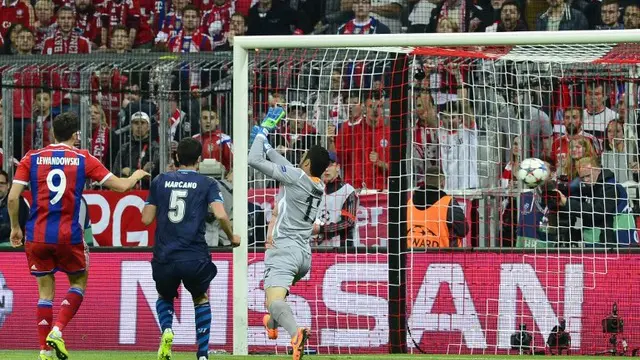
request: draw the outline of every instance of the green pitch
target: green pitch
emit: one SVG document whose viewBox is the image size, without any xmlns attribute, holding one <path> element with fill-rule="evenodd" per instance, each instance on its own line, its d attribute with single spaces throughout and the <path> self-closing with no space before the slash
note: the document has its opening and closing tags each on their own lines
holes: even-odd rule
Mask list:
<svg viewBox="0 0 640 360">
<path fill-rule="evenodd" d="M 460 355 L 324 355 L 309 355 L 304 358 L 310 360 L 391 360 L 437 360 L 441 359 L 452 360 L 474 360 L 476 359 L 511 360 L 522 358 L 515 355 L 507 356 L 473 355 L 466 356 Z M 110 351 L 101 352 L 95 351 L 88 352 L 84 351 L 71 352 L 70 360 L 102 360 L 106 359 L 123 360 L 152 360 L 156 359 L 156 353 L 148 352 L 140 352 Z M 219 359 L 238 360 L 256 360 L 260 359 L 275 360 L 290 360 L 291 356 L 256 355 L 248 356 L 210 355 L 211 360 Z M 12 351 L 0 350 L 0 359 L 13 360 L 36 360 L 38 351 Z M 554 356 L 553 359 L 558 360 L 566 359 L 595 360 L 601 360 L 603 357 L 579 356 Z M 193 360 L 195 357 L 195 353 L 173 353 L 173 360 Z"/>
</svg>

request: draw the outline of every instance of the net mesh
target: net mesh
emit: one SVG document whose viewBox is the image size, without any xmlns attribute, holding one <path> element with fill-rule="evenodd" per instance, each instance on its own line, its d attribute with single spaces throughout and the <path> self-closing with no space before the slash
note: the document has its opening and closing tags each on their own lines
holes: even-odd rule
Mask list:
<svg viewBox="0 0 640 360">
<path fill-rule="evenodd" d="M 316 49 L 287 51 L 263 50 L 252 53 L 250 74 L 252 103 L 252 122 L 257 125 L 270 106 L 284 106 L 288 116 L 270 139 L 272 146 L 294 165 L 300 163 L 305 151 L 315 144 L 325 147 L 339 159 L 324 176 L 332 194 L 321 203 L 315 224 L 322 230 L 311 241 L 314 251 L 312 270 L 293 287 L 289 298 L 300 325 L 312 327 L 315 335 L 310 339 L 310 347 L 320 353 L 343 353 L 360 352 L 364 349 L 385 353 L 388 340 L 386 247 L 387 243 L 387 196 L 391 143 L 389 118 L 390 98 L 388 93 L 394 62 L 398 57 L 398 53 L 355 49 L 333 50 Z M 255 338 L 263 351 L 274 351 L 274 343 L 265 339 L 261 316 L 265 313 L 262 283 L 255 282 L 256 289 L 250 294 L 250 339 Z M 275 182 L 250 169 L 250 188 L 256 202 L 263 204 L 267 210 L 266 221 L 271 224 L 275 219 L 271 212 L 278 191 Z M 250 252 L 250 262 L 254 262 L 252 277 L 260 280 L 264 272 L 262 243 L 255 243 Z M 275 352 L 284 352 L 289 344 L 289 337 L 285 334 L 276 341 Z M 379 164 L 372 162 L 374 156 Z"/>
</svg>

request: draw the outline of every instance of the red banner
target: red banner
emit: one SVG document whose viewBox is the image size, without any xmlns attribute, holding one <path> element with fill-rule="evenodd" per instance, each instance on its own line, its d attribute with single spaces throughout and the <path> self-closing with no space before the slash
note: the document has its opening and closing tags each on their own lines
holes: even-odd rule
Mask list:
<svg viewBox="0 0 640 360">
<path fill-rule="evenodd" d="M 575 353 L 591 353 L 606 350 L 608 337 L 602 333 L 601 320 L 610 313 L 613 302 L 617 302 L 620 316 L 624 318 L 624 336 L 631 349 L 640 347 L 640 322 L 637 303 L 640 278 L 638 258 L 632 255 L 606 256 L 556 254 L 538 255 L 465 252 L 440 252 L 412 255 L 407 263 L 414 264 L 407 271 L 408 326 L 411 334 L 408 344 L 413 347 L 413 340 L 425 351 L 432 353 L 502 353 L 510 347 L 510 337 L 523 322 L 533 334 L 535 346 L 542 347 L 552 328 L 562 318 L 566 320 Z M 322 353 L 387 352 L 389 339 L 387 281 L 388 273 L 385 255 L 314 253 L 312 272 L 293 287 L 289 301 L 300 324 L 312 328 L 310 346 Z M 155 350 L 160 333 L 155 310 L 156 294 L 151 272 L 150 253 L 92 253 L 89 283 L 85 300 L 79 312 L 64 334 L 70 349 L 86 349 Z M 36 281 L 29 275 L 24 254 L 19 252 L 0 253 L 0 345 L 4 349 L 37 348 L 35 309 L 37 301 Z M 232 257 L 230 253 L 218 253 L 212 257 L 220 272 L 211 284 L 212 324 L 211 349 L 232 350 Z M 261 280 L 264 266 L 262 253 L 252 254 L 248 272 L 249 336 L 249 351 L 283 350 L 289 339 L 283 330 L 277 342 L 268 341 L 260 324 L 265 310 Z M 176 300 L 174 327 L 178 349 L 195 350 L 194 310 L 191 298 L 182 290 L 182 296 Z M 58 281 L 54 313 L 66 290 L 66 281 Z"/>
</svg>

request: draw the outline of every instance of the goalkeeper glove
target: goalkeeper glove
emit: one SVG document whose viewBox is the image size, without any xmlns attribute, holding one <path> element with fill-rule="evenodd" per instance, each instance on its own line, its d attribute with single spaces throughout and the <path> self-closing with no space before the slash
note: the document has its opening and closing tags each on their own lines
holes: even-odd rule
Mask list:
<svg viewBox="0 0 640 360">
<path fill-rule="evenodd" d="M 269 110 L 265 117 L 259 126 L 253 126 L 250 136 L 249 147 L 251 147 L 257 135 L 261 133 L 268 138 L 269 133 L 274 130 L 278 125 L 280 121 L 285 117 L 285 111 L 280 107 L 274 107 L 269 109 Z"/>
<path fill-rule="evenodd" d="M 278 125 L 280 121 L 284 118 L 286 114 L 283 108 L 279 107 L 270 108 L 264 119 L 260 125 L 264 129 L 265 129 L 269 132 L 273 131 Z"/>
</svg>

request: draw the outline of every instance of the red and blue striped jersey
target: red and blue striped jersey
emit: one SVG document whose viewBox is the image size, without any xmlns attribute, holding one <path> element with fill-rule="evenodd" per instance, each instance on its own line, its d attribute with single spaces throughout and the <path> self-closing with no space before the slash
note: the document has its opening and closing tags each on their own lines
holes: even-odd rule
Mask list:
<svg viewBox="0 0 640 360">
<path fill-rule="evenodd" d="M 80 223 L 81 201 L 83 191 L 87 178 L 103 184 L 112 174 L 101 162 L 86 150 L 77 149 L 64 144 L 52 144 L 41 149 L 29 151 L 19 163 L 13 182 L 31 187 L 31 206 L 29 218 L 26 225 L 25 240 L 38 243 L 61 244 L 80 244 L 83 240 L 83 227 Z"/>
</svg>

